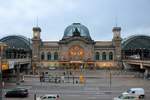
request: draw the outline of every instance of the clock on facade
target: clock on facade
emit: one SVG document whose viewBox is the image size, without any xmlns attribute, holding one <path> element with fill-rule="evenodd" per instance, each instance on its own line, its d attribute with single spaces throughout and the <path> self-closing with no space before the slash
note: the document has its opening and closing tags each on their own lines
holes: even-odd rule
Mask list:
<svg viewBox="0 0 150 100">
<path fill-rule="evenodd" d="M 34 35 L 34 37 L 38 37 L 38 32 L 35 32 Z"/>
</svg>

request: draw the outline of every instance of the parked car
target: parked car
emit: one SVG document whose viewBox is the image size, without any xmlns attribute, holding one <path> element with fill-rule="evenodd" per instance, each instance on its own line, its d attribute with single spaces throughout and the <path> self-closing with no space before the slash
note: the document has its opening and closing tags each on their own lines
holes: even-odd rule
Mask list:
<svg viewBox="0 0 150 100">
<path fill-rule="evenodd" d="M 28 89 L 22 88 L 16 88 L 12 89 L 6 92 L 5 97 L 27 97 L 28 95 Z"/>
<path fill-rule="evenodd" d="M 121 95 L 117 97 L 114 97 L 114 100 L 139 100 L 139 98 L 137 96 L 133 95 Z"/>
<path fill-rule="evenodd" d="M 145 93 L 143 88 L 133 88 L 129 89 L 126 91 L 122 93 L 122 95 L 126 95 L 129 94 L 137 96 L 142 99 L 145 97 Z"/>
<path fill-rule="evenodd" d="M 36 98 L 36 100 L 59 100 L 59 98 L 60 98 L 58 94 L 46 94 L 48 95 L 44 95 Z"/>
</svg>

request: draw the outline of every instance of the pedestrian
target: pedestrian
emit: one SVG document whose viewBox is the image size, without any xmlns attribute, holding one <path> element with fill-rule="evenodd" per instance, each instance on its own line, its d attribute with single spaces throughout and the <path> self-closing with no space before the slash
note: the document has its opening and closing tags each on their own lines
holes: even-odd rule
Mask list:
<svg viewBox="0 0 150 100">
<path fill-rule="evenodd" d="M 42 75 L 40 75 L 40 82 L 42 82 Z"/>
<path fill-rule="evenodd" d="M 63 84 L 65 80 L 64 76 L 61 76 L 61 80 Z"/>
<path fill-rule="evenodd" d="M 78 80 L 76 80 L 76 84 L 78 84 Z"/>
<path fill-rule="evenodd" d="M 57 78 L 55 78 L 55 83 L 57 83 Z"/>
<path fill-rule="evenodd" d="M 63 72 L 64 77 L 65 76 L 65 72 Z"/>
<path fill-rule="evenodd" d="M 72 72 L 70 72 L 70 75 L 72 75 Z"/>
<path fill-rule="evenodd" d="M 5 85 L 4 81 L 3 80 L 2 85 L 3 89 Z"/>
</svg>

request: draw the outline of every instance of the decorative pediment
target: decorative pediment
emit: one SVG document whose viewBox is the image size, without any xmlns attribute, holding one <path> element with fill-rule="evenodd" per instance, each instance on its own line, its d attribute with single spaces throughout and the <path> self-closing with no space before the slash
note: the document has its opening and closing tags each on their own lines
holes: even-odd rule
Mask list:
<svg viewBox="0 0 150 100">
<path fill-rule="evenodd" d="M 67 44 L 73 41 L 81 41 L 87 44 L 94 44 L 96 43 L 92 40 L 87 38 L 81 37 L 71 37 L 69 38 L 60 40 L 59 43 L 60 44 Z"/>
</svg>

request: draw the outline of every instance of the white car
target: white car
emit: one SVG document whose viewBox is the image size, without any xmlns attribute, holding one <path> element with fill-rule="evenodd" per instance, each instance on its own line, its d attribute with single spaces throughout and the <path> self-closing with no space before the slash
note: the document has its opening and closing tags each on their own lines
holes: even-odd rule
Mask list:
<svg viewBox="0 0 150 100">
<path fill-rule="evenodd" d="M 139 98 L 133 95 L 121 95 L 117 97 L 114 97 L 114 100 L 139 100 Z"/>
<path fill-rule="evenodd" d="M 60 100 L 59 97 L 59 95 L 57 94 L 46 94 L 48 95 L 44 95 L 36 98 L 36 100 Z"/>
</svg>

